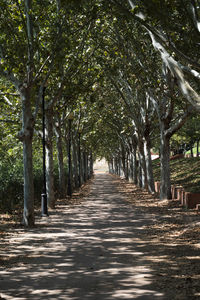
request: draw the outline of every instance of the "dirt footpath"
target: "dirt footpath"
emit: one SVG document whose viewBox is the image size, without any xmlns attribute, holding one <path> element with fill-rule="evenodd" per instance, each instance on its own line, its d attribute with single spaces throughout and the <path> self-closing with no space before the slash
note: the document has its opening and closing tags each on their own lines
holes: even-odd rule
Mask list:
<svg viewBox="0 0 200 300">
<path fill-rule="evenodd" d="M 156 218 L 160 217 L 150 210 L 146 211 L 136 207 L 127 199 L 126 191 L 119 189 L 120 181 L 105 173 L 96 174 L 91 186 L 90 194 L 80 203 L 65 205 L 59 205 L 55 211 L 51 213 L 48 219 L 37 219 L 38 226 L 32 230 L 17 229 L 15 233 L 8 235 L 4 245 L 2 245 L 1 256 L 7 256 L 9 264 L 0 267 L 0 299 L 31 299 L 35 300 L 40 299 L 90 300 L 133 299 L 200 299 L 196 291 L 181 291 L 185 287 L 180 287 L 181 292 L 177 293 L 163 277 L 166 276 L 164 266 L 168 260 L 168 267 L 174 270 L 174 282 L 176 278 L 176 273 L 181 271 L 174 265 L 173 260 L 168 254 L 174 246 L 157 244 L 155 248 L 152 239 L 152 234 L 148 234 L 150 228 L 155 226 Z"/>
</svg>

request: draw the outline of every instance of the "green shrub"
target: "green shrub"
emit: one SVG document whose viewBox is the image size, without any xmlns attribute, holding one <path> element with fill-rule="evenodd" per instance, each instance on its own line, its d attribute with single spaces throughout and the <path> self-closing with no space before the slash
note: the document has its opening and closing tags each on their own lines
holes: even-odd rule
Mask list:
<svg viewBox="0 0 200 300">
<path fill-rule="evenodd" d="M 7 160 L 5 160 L 0 162 L 0 209 L 7 212 L 11 212 L 14 207 L 18 204 L 22 204 L 23 202 L 23 168 L 22 164 L 18 161 L 15 161 L 11 159 Z"/>
</svg>

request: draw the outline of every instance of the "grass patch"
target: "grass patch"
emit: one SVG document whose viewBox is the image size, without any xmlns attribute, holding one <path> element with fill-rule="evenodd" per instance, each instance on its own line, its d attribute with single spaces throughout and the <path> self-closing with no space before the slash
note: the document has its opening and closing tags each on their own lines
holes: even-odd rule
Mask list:
<svg viewBox="0 0 200 300">
<path fill-rule="evenodd" d="M 184 158 L 172 160 L 170 161 L 171 179 L 171 183 L 183 186 L 186 191 L 190 192 L 199 193 L 200 191 L 200 158 L 198 157 L 194 157 L 192 158 Z M 160 181 L 160 160 L 158 159 L 153 161 L 153 167 L 154 177 L 155 181 Z"/>
</svg>

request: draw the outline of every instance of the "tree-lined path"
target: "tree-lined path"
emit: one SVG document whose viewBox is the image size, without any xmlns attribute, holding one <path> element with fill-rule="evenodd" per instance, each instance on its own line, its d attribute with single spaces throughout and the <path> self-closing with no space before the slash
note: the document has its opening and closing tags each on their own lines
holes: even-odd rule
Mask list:
<svg viewBox="0 0 200 300">
<path fill-rule="evenodd" d="M 151 215 L 142 215 L 135 212 L 133 206 L 125 201 L 125 196 L 116 189 L 115 178 L 103 172 L 95 175 L 89 196 L 85 198 L 81 204 L 73 206 L 61 206 L 49 216 L 48 222 L 42 218 L 42 226 L 33 229 L 10 237 L 10 244 L 6 250 L 2 249 L 3 255 L 10 255 L 11 265 L 7 268 L 1 268 L 0 279 L 1 297 L 7 299 L 95 299 L 165 299 L 156 289 L 155 280 L 153 280 L 154 271 L 150 265 L 149 257 L 153 254 L 154 250 L 148 250 L 148 238 L 143 235 L 145 225 L 150 225 L 153 221 Z M 11 264 L 13 259 L 15 263 Z"/>
</svg>

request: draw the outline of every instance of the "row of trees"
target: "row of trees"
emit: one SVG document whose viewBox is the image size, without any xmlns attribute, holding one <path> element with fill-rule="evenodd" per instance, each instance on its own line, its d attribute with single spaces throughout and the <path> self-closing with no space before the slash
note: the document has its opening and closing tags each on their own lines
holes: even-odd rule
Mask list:
<svg viewBox="0 0 200 300">
<path fill-rule="evenodd" d="M 54 207 L 55 201 L 52 179 L 55 172 L 54 167 L 57 163 L 59 172 L 60 191 L 62 195 L 66 184 L 64 169 L 67 165 L 66 154 L 63 150 L 68 142 L 68 124 L 67 117 L 72 111 L 75 117 L 73 129 L 76 140 L 73 145 L 74 173 L 76 175 L 78 155 L 77 147 L 79 133 L 81 132 L 81 143 L 84 152 L 93 153 L 93 157 L 104 156 L 114 167 L 120 157 L 125 172 L 127 162 L 131 162 L 133 168 L 132 177 L 139 180 L 141 186 L 148 188 L 150 192 L 154 192 L 154 185 L 151 158 L 151 147 L 160 148 L 161 174 L 161 199 L 170 198 L 170 174 L 169 161 L 171 140 L 189 117 L 197 118 L 196 113 L 200 107 L 199 84 L 199 8 L 198 1 L 162 1 L 152 0 L 148 1 L 112 0 L 108 3 L 104 0 L 86 1 L 60 1 L 3 0 L 0 16 L 0 25 L 1 29 L 0 44 L 1 101 L 2 105 L 1 122 L 6 125 L 2 129 L 1 152 L 10 151 L 15 158 L 18 152 L 21 156 L 22 146 L 16 141 L 16 133 L 23 146 L 24 210 L 24 225 L 29 226 L 34 224 L 34 170 L 38 156 L 33 154 L 42 151 L 37 138 L 41 136 L 41 104 L 45 85 L 46 145 L 47 160 L 48 198 L 49 205 Z M 139 161 L 140 176 L 136 176 L 137 157 Z"/>
</svg>

